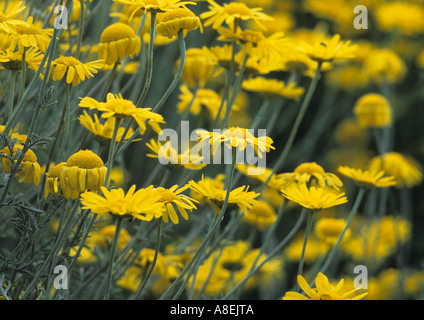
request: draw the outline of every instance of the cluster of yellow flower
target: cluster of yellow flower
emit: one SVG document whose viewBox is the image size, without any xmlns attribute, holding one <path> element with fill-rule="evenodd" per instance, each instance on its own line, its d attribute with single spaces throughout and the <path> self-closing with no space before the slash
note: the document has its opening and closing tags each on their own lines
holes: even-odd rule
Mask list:
<svg viewBox="0 0 424 320">
<path fill-rule="evenodd" d="M 355 1 L 249 1 L 117 0 L 109 1 L 57 0 L 54 5 L 34 1 L 0 0 L 0 82 L 4 84 L 0 90 L 0 145 L 3 184 L 0 193 L 0 233 L 8 227 L 16 213 L 27 212 L 35 228 L 22 223 L 13 258 L 32 269 L 24 272 L 0 260 L 1 282 L 0 298 L 54 299 L 60 296 L 77 299 L 154 297 L 160 299 L 179 298 L 184 293 L 188 299 L 253 297 L 263 299 L 277 297 L 282 300 L 389 298 L 421 295 L 424 278 L 419 271 L 406 269 L 409 257 L 401 249 L 411 245 L 413 220 L 417 213 L 412 191 L 424 180 L 417 146 L 423 137 L 413 128 L 422 97 L 423 76 L 415 71 L 424 68 L 423 41 L 416 36 L 424 34 L 424 2 L 364 1 L 373 24 L 368 31 L 353 28 Z M 76 280 L 67 294 L 54 287 L 49 268 L 61 261 L 71 270 L 78 263 L 85 272 L 74 272 Z M 187 140 L 179 147 L 161 138 L 165 127 L 177 129 L 184 119 L 197 127 L 194 131 L 202 149 Z M 342 279 L 333 285 L 326 275 L 339 279 L 350 272 L 351 265 L 366 265 L 370 275 L 369 289 L 360 292 Z M 257 160 L 267 160 L 266 167 L 254 166 L 248 157 L 239 162 L 238 155 L 251 148 Z M 66 28 L 57 27 L 58 5 L 66 16 Z M 211 165 L 210 159 L 219 157 L 221 148 L 233 157 Z M 391 287 L 383 274 L 396 269 Z M 399 279 L 412 279 L 401 288 L 395 284 Z M 266 136 L 254 137 L 255 130 L 266 129 Z M 40 233 L 50 223 L 54 223 L 48 234 Z M 157 225 L 156 242 L 152 234 L 152 223 Z M 417 138 L 411 149 L 405 142 Z M 33 256 L 37 263 L 27 262 Z"/>
</svg>

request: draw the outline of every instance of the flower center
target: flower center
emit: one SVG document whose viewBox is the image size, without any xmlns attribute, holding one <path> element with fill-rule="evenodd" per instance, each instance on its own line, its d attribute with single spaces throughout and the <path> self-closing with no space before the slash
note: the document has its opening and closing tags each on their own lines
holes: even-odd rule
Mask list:
<svg viewBox="0 0 424 320">
<path fill-rule="evenodd" d="M 100 41 L 104 43 L 116 41 L 127 38 L 132 38 L 136 37 L 134 30 L 128 25 L 121 23 L 118 22 L 107 27 L 102 33 Z"/>
<path fill-rule="evenodd" d="M 251 10 L 243 3 L 238 2 L 234 2 L 225 6 L 224 10 L 230 15 L 241 16 L 251 16 Z"/>
<path fill-rule="evenodd" d="M 317 174 L 325 174 L 325 172 L 322 167 L 318 165 L 315 163 L 305 163 L 300 165 L 295 169 L 295 171 L 294 172 L 301 175 L 306 174 L 310 175 Z"/>
<path fill-rule="evenodd" d="M 171 191 L 167 189 L 160 187 L 159 186 L 156 190 L 156 192 L 158 192 L 160 196 L 159 202 L 168 203 L 175 201 L 173 200 L 178 200 L 178 197 Z"/>
<path fill-rule="evenodd" d="M 66 165 L 69 167 L 77 166 L 77 167 L 85 169 L 90 169 L 99 168 L 104 166 L 104 164 L 101 158 L 100 157 L 89 150 L 81 150 L 68 158 Z"/>
</svg>

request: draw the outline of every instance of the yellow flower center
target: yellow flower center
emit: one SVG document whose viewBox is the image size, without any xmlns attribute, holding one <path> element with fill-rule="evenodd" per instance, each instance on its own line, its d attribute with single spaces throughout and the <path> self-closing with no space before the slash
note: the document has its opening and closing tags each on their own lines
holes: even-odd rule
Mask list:
<svg viewBox="0 0 424 320">
<path fill-rule="evenodd" d="M 173 200 L 178 200 L 178 197 L 170 190 L 160 187 L 159 186 L 156 190 L 156 192 L 158 192 L 160 196 L 159 202 L 168 203 L 175 201 Z"/>
<path fill-rule="evenodd" d="M 85 169 L 90 169 L 99 168 L 104 166 L 104 164 L 101 158 L 100 157 L 89 150 L 81 150 L 69 157 L 66 164 L 69 167 L 77 166 L 77 167 Z"/>
<path fill-rule="evenodd" d="M 122 23 L 118 22 L 107 27 L 102 33 L 100 41 L 104 43 L 116 41 L 127 38 L 132 38 L 136 37 L 136 35 L 134 31 L 129 25 Z"/>
<path fill-rule="evenodd" d="M 160 22 L 165 22 L 173 20 L 176 20 L 189 17 L 196 18 L 195 14 L 189 10 L 188 10 L 184 8 L 179 8 L 177 9 L 176 9 L 168 11 L 161 16 L 160 18 Z"/>
<path fill-rule="evenodd" d="M 225 12 L 229 14 L 229 15 L 242 16 L 251 16 L 251 10 L 243 3 L 237 2 L 233 2 L 231 3 L 230 3 L 224 7 Z"/>
<path fill-rule="evenodd" d="M 305 163 L 300 165 L 293 171 L 296 173 L 300 175 L 306 174 L 310 175 L 317 174 L 325 174 L 325 172 L 322 167 L 318 165 L 315 163 Z"/>
</svg>

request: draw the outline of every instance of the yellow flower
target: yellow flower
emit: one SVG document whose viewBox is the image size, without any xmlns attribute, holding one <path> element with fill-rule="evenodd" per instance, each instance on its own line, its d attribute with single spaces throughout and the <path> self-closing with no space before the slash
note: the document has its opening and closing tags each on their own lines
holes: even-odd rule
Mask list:
<svg viewBox="0 0 424 320">
<path fill-rule="evenodd" d="M 133 118 L 139 126 L 140 134 L 144 134 L 146 127 L 145 121 L 149 119 L 148 124 L 157 132 L 161 131 L 158 123 L 164 123 L 162 116 L 156 113 L 151 112 L 149 108 L 138 108 L 129 100 L 123 99 L 121 95 L 116 95 L 109 92 L 106 103 L 99 102 L 89 96 L 82 99 L 79 105 L 81 107 L 85 107 L 91 109 L 96 109 L 102 112 L 102 118 L 108 118 L 112 117 L 119 118 Z"/>
<path fill-rule="evenodd" d="M 12 33 L 16 33 L 16 26 L 27 26 L 27 23 L 21 20 L 17 19 L 14 18 L 24 11 L 26 7 L 24 5 L 22 1 L 20 1 L 12 8 L 10 10 L 8 7 L 6 12 L 4 12 L 0 11 L 0 31 L 5 33 L 8 34 Z"/>
<path fill-rule="evenodd" d="M 197 86 L 201 88 L 205 87 L 206 83 L 214 76 L 216 63 L 214 56 L 211 54 L 207 48 L 203 47 L 204 48 L 189 48 L 186 52 L 186 58 L 181 78 L 186 85 L 191 88 L 195 88 Z"/>
<path fill-rule="evenodd" d="M 363 127 L 372 127 L 376 128 L 383 127 L 391 125 L 392 121 L 392 116 L 391 107 L 389 101 L 383 96 L 379 94 L 375 93 L 369 93 L 360 97 L 356 103 L 354 107 L 354 113 L 357 120 L 359 124 Z"/>
<path fill-rule="evenodd" d="M 352 290 L 347 292 L 343 292 L 344 279 L 341 279 L 335 286 L 331 285 L 327 277 L 319 271 L 315 281 L 317 287 L 311 288 L 303 276 L 299 275 L 297 276 L 297 280 L 300 287 L 305 292 L 306 296 L 297 292 L 286 292 L 282 300 L 359 300 L 363 298 L 367 295 L 367 292 L 357 295 L 353 297 L 349 298 L 357 289 Z"/>
<path fill-rule="evenodd" d="M 335 245 L 341 233 L 345 227 L 346 223 L 347 223 L 345 219 L 327 218 L 321 218 L 316 222 L 315 227 L 315 233 L 319 239 L 331 245 Z M 349 227 L 345 233 L 343 238 L 343 242 L 347 241 L 351 235 L 351 231 Z"/>
<path fill-rule="evenodd" d="M 304 89 L 296 86 L 294 82 L 287 85 L 282 81 L 275 79 L 271 79 L 263 77 L 258 77 L 245 80 L 242 85 L 242 88 L 248 91 L 258 92 L 263 98 L 270 99 L 274 99 L 283 97 L 288 99 L 292 99 L 298 101 L 300 97 L 304 92 Z"/>
<path fill-rule="evenodd" d="M 397 1 L 385 2 L 377 5 L 374 10 L 377 24 L 380 29 L 386 32 L 399 32 L 400 34 L 410 36 L 416 34 L 421 34 L 424 29 L 424 10 L 421 3 Z"/>
<path fill-rule="evenodd" d="M 203 28 L 201 24 L 200 20 L 193 12 L 186 8 L 177 8 L 158 15 L 158 22 L 156 28 L 157 32 L 161 35 L 170 38 L 177 36 L 179 31 L 182 30 L 186 33 L 195 29 L 199 28 L 203 34 Z"/>
<path fill-rule="evenodd" d="M 107 249 L 112 242 L 116 229 L 116 225 L 114 224 L 112 225 L 107 225 L 101 228 L 90 233 L 89 237 L 86 242 L 89 247 L 93 249 L 96 247 L 99 247 L 103 249 Z M 123 249 L 128 243 L 131 239 L 131 236 L 128 231 L 124 228 L 120 229 L 120 234 L 117 245 L 117 250 L 119 251 Z"/>
<path fill-rule="evenodd" d="M 100 123 L 98 116 L 94 113 L 94 122 L 84 109 L 84 115 L 79 115 L 78 120 L 80 121 L 81 125 L 94 134 L 94 138 L 102 145 L 109 145 L 112 139 L 116 119 L 113 117 L 107 118 L 104 124 Z M 119 127 L 117 135 L 117 139 L 118 143 L 122 139 L 125 141 L 131 137 L 133 133 L 133 129 L 131 128 L 129 129 L 127 134 L 124 138 L 123 136 L 125 129 L 124 127 Z M 138 141 L 142 139 L 135 139 L 132 141 Z"/>
<path fill-rule="evenodd" d="M 256 23 L 263 29 L 265 29 L 261 23 L 261 21 L 272 20 L 274 19 L 272 17 L 262 12 L 262 8 L 249 8 L 245 3 L 241 2 L 233 2 L 227 3 L 221 6 L 212 0 L 207 0 L 209 4 L 209 11 L 203 13 L 199 16 L 205 20 L 204 25 L 207 26 L 212 26 L 213 29 L 218 29 L 225 22 L 229 27 L 233 26 L 235 22 L 248 21 L 252 21 Z"/>
<path fill-rule="evenodd" d="M 321 166 L 314 162 L 300 164 L 292 173 L 281 173 L 276 176 L 276 179 L 280 181 L 285 180 L 286 184 L 290 184 L 294 182 L 301 184 L 307 184 L 308 186 L 327 187 L 333 188 L 338 191 L 344 185 L 337 175 L 325 171 Z"/>
<path fill-rule="evenodd" d="M 292 201 L 313 212 L 339 205 L 348 202 L 344 192 L 335 193 L 332 189 L 331 192 L 328 188 L 316 187 L 312 186 L 309 188 L 303 183 L 299 184 L 293 183 L 286 187 L 283 187 L 281 191 L 284 197 Z"/>
<path fill-rule="evenodd" d="M 215 178 L 207 177 L 203 177 L 203 184 L 209 184 L 213 186 L 214 188 L 219 189 L 224 189 L 224 183 L 225 175 L 223 174 L 217 174 Z M 197 200 L 199 204 L 204 204 L 207 199 L 204 195 L 197 192 L 193 189 L 191 187 L 190 191 L 190 195 L 193 199 Z"/>
<path fill-rule="evenodd" d="M 355 57 L 356 45 L 351 45 L 350 41 L 340 41 L 340 35 L 336 34 L 330 39 L 322 39 L 321 41 L 317 41 L 313 44 L 311 44 L 304 42 L 303 41 L 302 48 L 307 55 L 313 60 L 320 62 L 331 62 L 337 60 L 346 59 L 350 59 Z"/>
<path fill-rule="evenodd" d="M 82 209 L 88 209 L 97 214 L 106 215 L 110 214 L 117 217 L 133 219 L 138 219 L 146 221 L 150 221 L 154 215 L 160 214 L 160 207 L 157 202 L 160 196 L 153 192 L 153 185 L 143 189 L 136 190 L 136 186 L 134 185 L 125 193 L 122 188 L 109 190 L 105 187 L 101 185 L 100 189 L 103 195 L 99 195 L 97 192 L 87 191 L 82 193 L 80 199 L 82 205 Z"/>
<path fill-rule="evenodd" d="M 76 199 L 80 193 L 89 190 L 97 192 L 104 183 L 107 170 L 101 158 L 90 150 L 80 150 L 69 157 L 66 162 L 62 167 L 59 178 L 61 184 L 61 188 L 66 199 L 67 198 Z"/>
<path fill-rule="evenodd" d="M 32 150 L 28 149 L 25 154 L 17 172 L 15 176 L 20 183 L 34 183 L 37 187 L 41 178 L 41 168 L 38 162 L 35 154 Z M 11 173 L 12 162 L 13 160 L 13 166 L 16 164 L 17 160 L 20 156 L 21 151 L 22 153 L 23 146 L 15 144 L 13 148 L 12 155 L 10 149 L 6 146 L 0 153 L 2 154 L 1 158 L 1 162 L 2 168 L 5 173 Z"/>
<path fill-rule="evenodd" d="M 225 199 L 227 191 L 204 179 L 204 177 L 202 174 L 202 180 L 196 182 L 192 180 L 188 182 L 188 187 L 202 196 L 206 198 L 208 202 L 216 212 L 219 215 Z M 244 212 L 248 212 L 248 210 L 255 204 L 257 200 L 254 200 L 261 194 L 250 191 L 248 191 L 249 187 L 247 186 L 243 186 L 230 191 L 229 196 L 228 205 L 230 206 L 235 204 Z"/>
<path fill-rule="evenodd" d="M 358 169 L 350 168 L 346 166 L 339 166 L 338 171 L 345 176 L 350 178 L 354 180 L 357 185 L 364 188 L 371 189 L 377 187 L 388 187 L 396 185 L 396 181 L 393 176 L 389 176 L 383 177 L 385 173 L 384 171 L 371 171 Z"/>
<path fill-rule="evenodd" d="M 49 194 L 53 194 L 55 196 L 59 196 L 62 194 L 62 190 L 60 184 L 60 176 L 63 164 L 64 166 L 66 162 L 62 162 L 58 164 L 53 166 L 46 175 L 46 180 L 44 194 L 45 199 Z"/>
<path fill-rule="evenodd" d="M 158 141 L 151 139 L 149 143 L 146 143 L 146 145 L 152 152 L 145 155 L 152 158 L 158 158 L 161 164 L 167 163 L 166 164 L 169 168 L 174 169 L 183 168 L 191 170 L 198 170 L 206 166 L 206 164 L 202 163 L 203 157 L 191 153 L 191 149 L 189 148 L 182 153 L 178 153 L 178 151 L 172 147 L 171 143 L 172 142 L 168 141 L 164 144 L 162 144 Z"/>
<path fill-rule="evenodd" d="M 234 148 L 242 151 L 246 149 L 247 145 L 253 148 L 260 158 L 263 158 L 263 153 L 268 152 L 272 149 L 276 149 L 272 145 L 273 141 L 270 137 L 264 136 L 257 138 L 247 129 L 236 127 L 230 127 L 229 129 L 225 129 L 222 134 L 218 132 L 209 132 L 202 129 L 195 132 L 200 135 L 199 140 L 208 142 L 212 145 L 213 155 L 217 152 L 220 144 L 224 143 L 226 147 L 230 148 Z"/>
<path fill-rule="evenodd" d="M 15 70 L 22 71 L 22 63 L 23 57 L 22 59 L 23 54 L 22 54 L 17 51 L 13 51 L 8 49 L 4 51 L 0 51 L 0 63 L 3 68 L 10 70 Z M 43 54 L 36 48 L 30 48 L 26 50 L 25 59 L 26 67 L 35 71 L 37 71 L 41 63 L 43 58 Z"/>
<path fill-rule="evenodd" d="M 406 64 L 403 60 L 398 54 L 393 51 L 389 49 L 376 49 L 370 53 L 368 58 L 365 61 L 364 68 L 369 78 L 379 84 L 385 81 L 392 84 L 398 83 L 403 80 L 406 74 L 407 70 Z"/>
<path fill-rule="evenodd" d="M 53 29 L 43 29 L 41 21 L 34 22 L 33 16 L 29 16 L 25 24 L 19 24 L 15 25 L 15 33 L 11 33 L 3 37 L 1 43 L 3 47 L 13 48 L 13 49 L 17 46 L 19 54 L 23 54 L 24 50 L 32 47 L 37 48 L 43 53 L 45 53 L 49 44 L 51 37 L 53 33 Z"/>
<path fill-rule="evenodd" d="M 169 10 L 184 7 L 189 4 L 193 5 L 197 4 L 195 2 L 176 0 L 114 0 L 115 2 L 131 6 L 132 11 L 130 14 L 129 19 L 130 22 L 135 14 L 139 13 L 139 11 L 161 13 L 168 11 Z"/>
<path fill-rule="evenodd" d="M 113 24 L 109 26 L 102 32 L 98 49 L 99 56 L 101 60 L 104 60 L 107 65 L 111 65 L 115 63 L 120 59 L 122 59 L 128 55 L 131 59 L 140 52 L 141 46 L 141 41 L 140 37 L 136 35 L 133 29 L 129 25 L 122 23 L 118 22 Z"/>
<path fill-rule="evenodd" d="M 245 31 L 238 27 L 235 32 L 231 29 L 222 27 L 218 29 L 219 36 L 217 39 L 218 41 L 231 42 L 236 41 L 244 46 L 240 52 L 247 54 L 252 57 L 262 60 L 268 63 L 273 60 L 280 60 L 282 53 L 282 47 L 286 42 L 287 40 L 282 32 L 277 32 L 265 37 L 264 32 L 247 29 Z"/>
<path fill-rule="evenodd" d="M 71 84 L 74 86 L 78 85 L 80 82 L 90 78 L 96 73 L 103 67 L 103 61 L 99 60 L 86 63 L 82 63 L 77 58 L 71 57 L 61 56 L 53 61 L 51 67 L 52 77 L 53 81 L 58 81 L 65 77 L 67 84 Z"/>
<path fill-rule="evenodd" d="M 168 224 L 169 218 L 175 224 L 179 224 L 179 219 L 176 211 L 173 205 L 175 205 L 182 216 L 186 220 L 188 220 L 187 210 L 197 209 L 193 202 L 197 202 L 196 200 L 189 197 L 180 193 L 188 188 L 184 187 L 178 189 L 178 185 L 175 185 L 168 189 L 161 187 L 155 188 L 154 191 L 160 197 L 157 201 L 160 208 L 161 206 L 162 211 L 161 215 L 164 222 Z"/>
<path fill-rule="evenodd" d="M 9 134 L 8 138 L 11 139 L 12 143 L 16 138 L 16 142 L 23 143 L 26 141 L 27 137 L 27 135 L 23 135 L 16 132 L 12 132 L 14 131 L 12 129 L 9 133 Z M 0 133 L 4 133 L 3 132 L 6 126 L 2 125 L 0 125 Z"/>
<path fill-rule="evenodd" d="M 400 188 L 404 187 L 411 188 L 421 183 L 423 178 L 422 169 L 421 165 L 412 157 L 403 155 L 397 152 L 390 152 L 382 155 L 373 157 L 369 162 L 368 167 L 369 170 L 380 171 L 384 171 L 389 175 L 394 177 L 396 181 L 396 187 Z"/>
<path fill-rule="evenodd" d="M 263 230 L 272 226 L 276 219 L 276 213 L 274 209 L 267 201 L 260 200 L 253 205 L 251 209 L 249 209 L 247 213 L 243 215 L 242 221 L 243 221 L 255 227 L 259 230 Z"/>
<path fill-rule="evenodd" d="M 304 260 L 306 264 L 310 264 L 314 262 L 319 258 L 323 256 L 327 253 L 329 249 L 329 245 L 325 242 L 319 239 L 313 234 L 308 238 L 304 254 Z M 293 240 L 287 247 L 284 251 L 284 254 L 287 259 L 293 262 L 299 262 L 303 249 L 304 239 L 304 235 L 301 234 Z"/>
</svg>

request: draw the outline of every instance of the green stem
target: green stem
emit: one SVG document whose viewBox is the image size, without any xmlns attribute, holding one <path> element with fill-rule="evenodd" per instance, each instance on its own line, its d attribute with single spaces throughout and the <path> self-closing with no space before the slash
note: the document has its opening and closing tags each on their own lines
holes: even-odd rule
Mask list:
<svg viewBox="0 0 424 320">
<path fill-rule="evenodd" d="M 109 300 L 110 296 L 110 292 L 112 283 L 112 273 L 114 266 L 114 262 L 116 251 L 117 246 L 121 229 L 122 229 L 123 222 L 124 220 L 118 216 L 116 224 L 116 228 L 112 244 L 109 261 L 107 274 L 106 289 L 106 293 L 104 299 L 105 300 Z"/>
<path fill-rule="evenodd" d="M 107 166 L 107 171 L 105 181 L 105 186 L 108 187 L 110 182 L 110 175 L 111 173 L 114 160 L 114 153 L 117 137 L 117 136 L 121 122 L 122 122 L 122 118 L 118 118 L 120 119 L 115 119 L 115 124 L 113 133 L 109 148 L 108 158 L 106 166 Z"/>
<path fill-rule="evenodd" d="M 247 282 L 249 278 L 253 276 L 266 263 L 277 254 L 279 254 L 283 248 L 287 245 L 300 228 L 304 219 L 305 213 L 303 210 L 298 220 L 295 225 L 292 229 L 287 235 L 268 255 L 258 266 L 251 270 L 249 272 L 245 277 L 226 294 L 222 299 L 224 300 L 228 299 L 242 286 Z"/>
<path fill-rule="evenodd" d="M 319 78 L 320 78 L 321 70 L 322 63 L 319 62 L 313 78 L 311 82 L 307 92 L 305 96 L 296 119 L 284 148 L 281 154 L 273 168 L 271 173 L 266 180 L 260 187 L 258 192 L 262 191 L 263 189 L 268 183 L 272 175 L 276 173 L 281 167 L 284 163 L 290 151 L 301 123 L 303 119 L 312 98 L 314 92 L 317 86 Z"/>
<path fill-rule="evenodd" d="M 339 236 L 339 237 L 336 243 L 332 248 L 330 253 L 326 261 L 320 270 L 321 273 L 325 273 L 328 267 L 329 267 L 333 260 L 336 254 L 345 234 L 349 227 L 353 219 L 356 214 L 364 196 L 366 189 L 362 188 L 359 189 L 359 190 L 353 206 L 348 217 L 348 219 L 344 228 Z"/>
<path fill-rule="evenodd" d="M 178 33 L 178 42 L 180 50 L 180 58 L 179 67 L 170 86 L 168 88 L 164 94 L 152 110 L 152 112 L 158 112 L 159 110 L 163 105 L 177 86 L 181 78 L 182 73 L 184 68 L 186 57 L 186 47 L 182 28 Z"/>
<path fill-rule="evenodd" d="M 160 300 L 165 300 L 180 283 L 185 275 L 187 274 L 186 278 L 183 283 L 178 290 L 173 299 L 177 299 L 181 293 L 189 279 L 191 274 L 195 269 L 198 263 L 200 258 L 204 251 L 207 245 L 215 233 L 224 217 L 225 212 L 227 208 L 228 204 L 231 187 L 235 169 L 236 159 L 236 152 L 233 148 L 232 162 L 229 168 L 229 175 L 227 176 L 226 187 L 225 185 L 226 194 L 224 202 L 221 208 L 220 214 L 214 216 L 214 219 L 207 234 L 205 238 L 192 258 L 186 266 L 181 273 L 173 283 L 163 294 L 160 298 Z"/>
<path fill-rule="evenodd" d="M 312 226 L 314 214 L 311 212 L 309 212 L 308 215 L 306 230 L 305 232 L 301 255 L 298 267 L 297 275 L 302 275 L 303 271 L 304 264 L 304 260 L 306 249 L 307 243 L 310 233 Z M 304 213 L 306 210 L 307 209 L 303 209 Z"/>
<path fill-rule="evenodd" d="M 152 78 L 153 68 L 153 55 L 154 47 L 155 33 L 156 19 L 157 13 L 151 10 L 150 15 L 151 20 L 150 29 L 150 33 L 148 50 L 147 57 L 147 69 L 145 81 L 144 85 L 143 90 L 137 102 L 136 106 L 139 108 L 142 104 L 149 90 Z"/>
<path fill-rule="evenodd" d="M 148 271 L 139 287 L 137 289 L 134 299 L 138 300 L 153 271 L 156 265 L 157 259 L 159 253 L 161 240 L 162 228 L 162 219 L 159 219 L 157 227 L 157 238 L 154 256 L 152 262 Z"/>
<path fill-rule="evenodd" d="M 11 119 L 12 115 L 13 115 L 14 107 L 15 87 L 17 74 L 17 72 L 16 70 L 12 70 L 11 73 L 11 77 L 9 85 L 9 94 L 8 113 L 8 119 Z"/>
<path fill-rule="evenodd" d="M 21 86 L 19 92 L 18 99 L 18 103 L 22 98 L 25 87 L 27 73 L 26 58 L 26 48 L 24 48 L 24 51 L 22 55 L 22 63 L 21 82 Z"/>
</svg>

